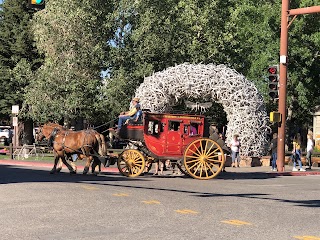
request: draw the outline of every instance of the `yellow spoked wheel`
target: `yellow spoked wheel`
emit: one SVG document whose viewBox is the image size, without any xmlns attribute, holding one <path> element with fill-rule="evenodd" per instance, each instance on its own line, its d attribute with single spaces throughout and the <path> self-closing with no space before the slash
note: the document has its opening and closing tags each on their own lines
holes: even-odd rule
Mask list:
<svg viewBox="0 0 320 240">
<path fill-rule="evenodd" d="M 208 138 L 201 138 L 203 139 L 198 139 L 190 143 L 185 150 L 184 155 L 184 165 L 189 175 L 194 178 L 204 180 L 213 178 L 217 176 L 221 171 L 223 167 L 225 162 L 225 158 L 224 153 L 221 147 L 214 141 Z"/>
<path fill-rule="evenodd" d="M 140 151 L 133 149 L 129 149 L 124 151 L 119 155 L 117 163 L 118 168 L 120 173 L 125 176 L 132 177 L 136 177 L 138 176 L 144 171 L 145 167 L 145 159 L 143 155 Z"/>
</svg>

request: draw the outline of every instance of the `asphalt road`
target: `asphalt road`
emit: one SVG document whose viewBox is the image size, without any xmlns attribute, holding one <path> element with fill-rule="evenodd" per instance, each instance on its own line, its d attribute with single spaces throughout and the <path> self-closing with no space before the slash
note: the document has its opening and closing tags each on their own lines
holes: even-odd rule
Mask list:
<svg viewBox="0 0 320 240">
<path fill-rule="evenodd" d="M 80 174 L 71 176 L 65 171 L 59 174 L 50 175 L 47 168 L 0 165 L 0 240 L 25 239 L 55 240 L 76 239 L 150 239 L 248 239 L 256 240 L 279 239 L 283 240 L 292 239 L 320 240 L 320 175 L 298 176 L 280 176 L 268 174 L 245 174 L 225 173 L 217 179 L 203 181 L 190 178 L 166 176 L 168 177 L 145 176 L 132 179 L 120 176 L 116 173 L 84 176 Z"/>
</svg>

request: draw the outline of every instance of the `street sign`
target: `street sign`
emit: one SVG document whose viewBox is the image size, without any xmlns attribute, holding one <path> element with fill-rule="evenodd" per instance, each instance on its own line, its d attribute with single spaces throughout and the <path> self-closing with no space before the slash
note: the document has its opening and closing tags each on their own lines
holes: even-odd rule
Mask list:
<svg viewBox="0 0 320 240">
<path fill-rule="evenodd" d="M 18 126 L 18 117 L 13 117 L 12 121 L 12 125 L 15 127 Z"/>
<path fill-rule="evenodd" d="M 12 105 L 12 114 L 18 114 L 19 112 L 19 105 Z"/>
</svg>

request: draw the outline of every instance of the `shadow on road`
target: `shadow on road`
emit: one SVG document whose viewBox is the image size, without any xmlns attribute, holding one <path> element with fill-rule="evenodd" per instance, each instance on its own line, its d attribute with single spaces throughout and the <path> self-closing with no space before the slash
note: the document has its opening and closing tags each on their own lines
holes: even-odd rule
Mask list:
<svg viewBox="0 0 320 240">
<path fill-rule="evenodd" d="M 119 176 L 119 174 L 110 173 L 110 175 L 106 176 L 97 176 L 92 174 L 84 175 L 80 173 L 72 175 L 68 172 L 62 172 L 55 174 L 49 174 L 49 171 L 47 170 L 34 169 L 20 168 L 10 165 L 0 165 L 0 184 L 20 183 L 31 182 L 68 182 L 72 183 L 98 181 L 96 182 L 103 181 L 130 181 L 128 177 Z M 135 179 L 139 181 L 144 179 Z"/>
<path fill-rule="evenodd" d="M 104 173 L 100 176 L 90 175 L 84 175 L 80 174 L 72 175 L 66 172 L 62 172 L 57 174 L 49 174 L 50 171 L 21 168 L 14 167 L 10 165 L 0 165 L 0 184 L 22 183 L 31 182 L 45 182 L 82 183 L 87 182 L 87 184 L 117 187 L 122 188 L 141 189 L 183 193 L 190 194 L 196 197 L 206 198 L 208 197 L 212 198 L 217 197 L 228 197 L 260 199 L 264 199 L 272 201 L 276 201 L 294 204 L 294 205 L 315 208 L 320 207 L 320 200 L 292 200 L 275 198 L 269 197 L 269 194 L 261 193 L 226 194 L 207 192 L 192 191 L 180 189 L 164 188 L 160 187 L 138 186 L 130 185 L 125 183 L 133 181 L 136 183 L 150 181 L 155 178 L 149 175 L 137 178 L 132 178 L 124 177 L 114 173 Z M 255 173 L 223 173 L 218 177 L 219 181 L 226 179 L 261 179 L 274 178 L 279 176 L 259 172 Z M 190 179 L 193 181 L 200 181 L 198 180 Z"/>
</svg>

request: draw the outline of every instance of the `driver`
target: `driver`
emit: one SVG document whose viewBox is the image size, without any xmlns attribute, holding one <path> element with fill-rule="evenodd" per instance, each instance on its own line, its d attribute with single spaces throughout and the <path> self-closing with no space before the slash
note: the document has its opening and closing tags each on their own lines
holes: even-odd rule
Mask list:
<svg viewBox="0 0 320 240">
<path fill-rule="evenodd" d="M 132 118 L 140 109 L 140 103 L 139 105 L 140 99 L 136 97 L 132 99 L 132 107 L 129 111 L 120 113 L 118 123 L 116 132 L 119 133 L 122 126 L 126 121 L 127 120 Z"/>
</svg>

